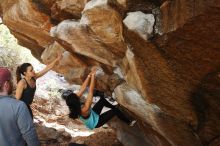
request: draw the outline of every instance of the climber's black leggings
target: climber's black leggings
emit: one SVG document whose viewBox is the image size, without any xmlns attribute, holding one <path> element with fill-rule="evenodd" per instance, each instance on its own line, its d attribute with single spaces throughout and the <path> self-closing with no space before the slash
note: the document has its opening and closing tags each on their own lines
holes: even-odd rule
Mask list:
<svg viewBox="0 0 220 146">
<path fill-rule="evenodd" d="M 118 118 L 128 124 L 130 123 L 130 120 L 117 108 L 108 102 L 104 97 L 100 97 L 100 100 L 96 103 L 92 109 L 93 109 L 93 111 L 100 115 L 98 123 L 95 128 L 96 128 L 100 127 L 106 123 L 116 115 Z M 104 106 L 112 109 L 102 114 L 101 113 L 102 110 Z"/>
</svg>

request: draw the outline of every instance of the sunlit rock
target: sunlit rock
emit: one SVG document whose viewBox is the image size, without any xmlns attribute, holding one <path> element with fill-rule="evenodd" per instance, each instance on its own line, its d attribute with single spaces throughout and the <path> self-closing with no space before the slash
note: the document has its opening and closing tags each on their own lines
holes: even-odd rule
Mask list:
<svg viewBox="0 0 220 146">
<path fill-rule="evenodd" d="M 193 143 L 195 145 L 201 145 L 196 136 L 192 134 L 190 129 L 187 130 L 184 123 L 181 122 L 177 119 L 166 114 L 159 106 L 146 102 L 138 91 L 128 86 L 129 85 L 125 83 L 118 86 L 115 90 L 115 96 L 118 102 L 125 107 L 129 111 L 132 113 L 135 113 L 135 115 L 132 114 L 132 118 L 138 120 L 137 125 L 131 128 L 124 128 L 126 127 L 123 123 L 123 126 L 114 125 L 113 127 L 117 127 L 119 136 L 121 140 L 124 143 L 129 146 L 140 144 L 139 141 L 145 145 L 154 145 L 155 143 L 159 145 L 178 145 L 180 144 L 185 145 L 189 145 Z M 127 143 L 127 137 L 130 137 L 132 140 Z M 142 131 L 144 133 L 140 132 L 139 133 L 140 129 L 146 129 Z M 145 135 L 149 135 L 146 138 Z M 124 133 L 123 131 L 128 131 Z M 172 124 L 169 122 L 172 121 Z M 143 137 L 140 139 L 138 138 Z M 181 131 L 181 133 L 178 132 Z"/>
<path fill-rule="evenodd" d="M 60 20 L 71 19 L 79 19 L 81 17 L 81 13 L 84 8 L 85 4 L 89 1 L 87 0 L 62 0 L 60 1 L 56 1 L 53 5 L 51 9 L 51 15 L 53 19 L 56 19 L 60 21 Z"/>
<path fill-rule="evenodd" d="M 189 146 L 193 145 L 198 146 L 204 145 L 219 146 L 220 121 L 219 116 L 219 79 L 220 55 L 219 51 L 220 41 L 220 34 L 219 30 L 220 22 L 220 5 L 219 1 L 213 0 L 206 1 L 204 0 L 174 0 L 170 1 L 166 0 L 92 0 L 88 1 L 46 0 L 31 1 L 25 0 L 1 0 L 0 5 L 0 15 L 2 22 L 8 26 L 11 32 L 18 40 L 19 44 L 29 48 L 38 59 L 46 64 L 50 63 L 56 57 L 58 53 L 62 53 L 63 59 L 52 69 L 63 75 L 66 80 L 71 83 L 81 84 L 90 70 L 92 66 L 98 66 L 102 68 L 104 72 L 103 76 L 98 77 L 96 85 L 107 93 L 107 95 L 115 95 L 115 99 L 121 104 L 121 107 L 138 120 L 139 129 L 135 129 L 131 137 L 140 136 L 139 139 L 134 139 L 139 146 L 141 142 L 151 145 L 168 146 L 174 145 L 177 146 Z M 132 128 L 120 125 L 115 129 L 121 134 L 117 135 L 124 144 L 130 143 L 124 140 L 125 135 L 132 132 Z M 63 113 L 56 111 L 58 115 Z"/>
<path fill-rule="evenodd" d="M 87 67 L 88 67 L 86 63 L 81 60 L 80 59 L 77 55 L 72 54 L 64 49 L 59 43 L 55 42 L 54 43 L 46 48 L 42 54 L 42 56 L 41 57 L 44 63 L 47 64 L 51 63 L 59 54 L 62 54 L 62 58 L 59 63 L 59 65 L 58 63 L 54 69 L 54 70 L 64 75 L 64 76 L 68 81 L 73 82 L 80 84 L 82 81 L 84 77 L 86 72 L 85 71 Z M 68 65 L 68 69 L 67 67 Z"/>
<path fill-rule="evenodd" d="M 124 41 L 123 34 L 122 18 L 119 12 L 112 8 L 109 4 L 110 0 L 92 0 L 86 4 L 84 11 L 83 9 L 82 17 L 80 21 L 81 25 L 88 25 L 97 37 L 101 40 L 106 44 L 108 48 L 105 49 L 110 50 L 119 57 L 123 57 L 124 53 L 126 49 L 126 45 Z"/>
<path fill-rule="evenodd" d="M 36 126 L 38 137 L 42 146 L 55 146 L 59 144 L 59 143 L 68 144 L 68 141 L 69 143 L 71 139 L 71 135 L 64 131 L 59 130 L 59 131 L 56 130 L 52 128 L 49 128 L 41 126 L 38 124 L 36 124 Z"/>
<path fill-rule="evenodd" d="M 76 53 L 82 56 L 82 61 L 83 59 L 84 58 L 90 60 L 91 63 L 95 61 L 101 63 L 111 66 L 116 66 L 117 61 L 117 57 L 110 48 L 108 50 L 108 46 L 97 37 L 94 33 L 89 27 L 85 25 L 81 25 L 79 22 L 70 20 L 65 20 L 57 26 L 52 28 L 51 33 L 52 36 L 64 42 L 63 45 L 65 45 L 70 48 L 67 50 L 73 53 Z"/>
<path fill-rule="evenodd" d="M 145 14 L 139 11 L 137 12 L 132 12 L 128 13 L 127 17 L 123 20 L 123 21 L 128 28 L 128 29 L 133 31 L 137 33 L 145 40 L 146 40 L 151 37 L 153 32 L 153 28 L 155 21 L 154 16 L 151 14 Z"/>
<path fill-rule="evenodd" d="M 129 0 L 117 0 L 117 1 L 122 7 L 126 8 L 127 6 L 127 1 Z"/>
<path fill-rule="evenodd" d="M 20 38 L 21 44 L 31 49 L 35 56 L 39 58 L 44 48 L 44 46 L 49 44 L 53 41 L 49 34 L 49 31 L 52 25 L 50 22 L 50 18 L 46 15 L 38 11 L 33 3 L 27 0 L 23 0 L 12 2 L 14 1 L 8 0 L 10 1 L 6 1 L 2 0 L 1 5 L 3 12 L 3 18 L 4 24 L 6 24 L 14 35 L 19 38 Z M 13 5 L 11 4 L 14 3 Z"/>
</svg>

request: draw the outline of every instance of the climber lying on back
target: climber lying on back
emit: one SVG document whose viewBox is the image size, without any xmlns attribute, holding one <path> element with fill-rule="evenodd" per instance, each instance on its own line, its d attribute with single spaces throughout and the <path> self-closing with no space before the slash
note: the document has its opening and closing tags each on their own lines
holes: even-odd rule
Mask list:
<svg viewBox="0 0 220 146">
<path fill-rule="evenodd" d="M 133 121 L 129 119 L 115 106 L 114 106 L 107 101 L 104 96 L 104 93 L 96 90 L 94 90 L 95 84 L 95 76 L 97 68 L 93 67 L 91 72 L 87 77 L 83 83 L 78 93 L 74 93 L 70 90 L 64 91 L 61 98 L 65 99 L 65 100 L 70 112 L 69 115 L 70 118 L 74 119 L 78 118 L 90 129 L 98 128 L 106 123 L 116 115 L 118 118 L 126 123 L 131 126 L 133 126 L 136 121 Z M 89 92 L 86 99 L 85 103 L 83 105 L 80 101 L 80 99 L 85 91 L 89 83 Z M 92 103 L 93 99 L 93 96 L 100 96 L 100 100 L 91 108 Z M 104 106 L 110 108 L 110 110 L 101 114 L 101 112 Z"/>
</svg>

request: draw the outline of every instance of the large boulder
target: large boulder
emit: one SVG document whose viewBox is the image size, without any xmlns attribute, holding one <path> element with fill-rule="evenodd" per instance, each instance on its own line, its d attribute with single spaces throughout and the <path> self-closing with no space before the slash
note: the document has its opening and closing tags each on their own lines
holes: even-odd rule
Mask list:
<svg viewBox="0 0 220 146">
<path fill-rule="evenodd" d="M 89 72 L 91 66 L 97 65 L 103 68 L 104 74 L 98 78 L 98 88 L 106 91 L 109 95 L 113 92 L 117 100 L 138 122 L 139 129 L 134 129 L 135 133 L 129 134 L 132 130 L 122 125 L 114 126 L 118 132 L 119 139 L 126 145 L 125 136 L 133 137 L 137 136 L 132 142 L 132 137 L 130 142 L 134 144 L 159 145 L 163 146 L 174 145 L 178 146 L 205 145 L 218 146 L 220 142 L 219 137 L 220 130 L 219 107 L 219 82 L 220 54 L 219 50 L 220 42 L 220 33 L 219 29 L 220 23 L 220 3 L 216 0 L 147 0 L 89 0 L 75 0 L 71 1 L 65 0 L 37 0 L 33 1 L 27 0 L 0 0 L 0 16 L 4 24 L 7 25 L 11 32 L 17 39 L 20 44 L 30 49 L 35 57 L 46 64 L 50 63 L 59 53 L 63 53 L 63 58 L 54 70 L 62 74 L 71 83 L 81 84 L 83 80 Z"/>
</svg>

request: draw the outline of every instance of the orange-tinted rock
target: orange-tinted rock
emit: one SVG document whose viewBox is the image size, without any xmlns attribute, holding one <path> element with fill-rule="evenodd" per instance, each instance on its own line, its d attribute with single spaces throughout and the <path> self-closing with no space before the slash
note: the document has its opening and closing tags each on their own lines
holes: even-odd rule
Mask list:
<svg viewBox="0 0 220 146">
<path fill-rule="evenodd" d="M 42 61 L 46 64 L 48 64 L 53 61 L 58 54 L 62 54 L 63 57 L 62 58 L 60 62 L 56 66 L 54 69 L 56 71 L 64 75 L 65 78 L 71 82 L 78 83 L 76 84 L 81 84 L 83 79 L 84 79 L 85 73 L 86 68 L 88 67 L 86 63 L 81 60 L 80 59 L 77 55 L 72 54 L 64 49 L 59 43 L 55 42 L 54 43 L 46 48 L 43 53 L 41 59 L 42 57 Z"/>
<path fill-rule="evenodd" d="M 123 38 L 123 32 L 122 19 L 120 14 L 115 10 L 108 5 L 108 0 L 105 1 L 99 0 L 96 1 L 91 1 L 87 3 L 83 12 L 83 15 L 80 23 L 84 25 L 88 25 L 95 34 L 101 40 L 107 45 L 106 47 L 110 46 L 109 47 L 109 48 L 105 50 L 110 50 L 119 57 L 125 56 L 124 55 L 124 53 L 126 49 L 126 45 Z"/>
<path fill-rule="evenodd" d="M 32 50 L 37 50 L 36 46 L 40 46 L 39 50 L 35 51 L 40 53 L 43 51 L 43 47 L 51 43 L 53 39 L 50 37 L 49 33 L 50 27 L 51 29 L 52 24 L 50 24 L 50 18 L 46 15 L 38 11 L 33 3 L 27 0 L 21 1 L 14 1 L 8 0 L 10 1 L 5 1 L 1 2 L 1 6 L 3 11 L 3 20 L 4 24 L 8 26 L 8 27 L 12 32 L 14 34 L 18 36 L 18 38 L 21 38 L 20 42 L 22 42 L 21 44 L 31 49 Z M 35 56 L 39 57 L 39 54 Z"/>
<path fill-rule="evenodd" d="M 177 30 L 175 29 L 181 28 L 188 20 L 189 22 L 191 18 L 198 16 L 205 13 L 209 13 L 208 9 L 212 9 L 212 7 L 220 7 L 220 2 L 216 0 L 208 0 L 210 1 L 202 0 L 175 0 L 173 1 L 167 0 L 160 6 L 162 15 L 161 13 L 162 28 L 163 32 L 167 32 Z"/>
<path fill-rule="evenodd" d="M 144 134 L 150 145 L 173 145 L 188 146 L 195 145 L 197 146 L 209 144 L 218 146 L 219 142 L 220 124 L 219 113 L 219 82 L 220 54 L 219 50 L 220 42 L 220 3 L 216 0 L 151 0 L 147 1 L 143 0 L 119 0 L 115 1 L 109 0 L 73 1 L 55 1 L 41 0 L 33 2 L 26 0 L 2 0 L 0 4 L 0 15 L 3 19 L 3 23 L 7 25 L 21 45 L 28 47 L 38 59 L 42 58 L 45 63 L 49 63 L 55 57 L 57 52 L 63 52 L 63 58 L 58 66 L 54 70 L 63 74 L 68 81 L 80 84 L 88 73 L 91 66 L 96 65 L 101 66 L 106 74 L 98 78 L 97 84 L 100 89 L 107 90 L 109 95 L 117 85 L 116 94 L 118 102 L 130 111 L 134 117 L 141 121 L 140 128 Z M 143 39 L 136 33 L 132 29 L 128 30 L 121 21 L 125 18 L 127 12 L 135 12 L 140 10 L 146 14 L 154 14 L 155 22 L 153 26 L 152 38 Z M 121 70 L 120 77 L 112 73 L 115 68 Z M 146 35 L 144 29 L 140 34 Z M 126 131 L 125 136 L 128 131 L 121 127 L 122 131 Z M 135 91 L 134 96 L 128 94 Z M 124 80 L 127 84 L 121 84 Z M 79 7 L 75 6 L 78 1 Z M 68 4 L 73 3 L 73 7 Z M 159 32 L 163 35 L 155 34 Z M 58 21 L 53 22 L 54 18 Z M 79 20 L 72 20 L 76 18 Z"/>
<path fill-rule="evenodd" d="M 135 90 L 127 85 L 128 84 L 123 84 L 119 86 L 118 86 L 115 91 L 117 101 L 131 112 L 137 114 L 133 118 L 137 119 L 140 123 L 142 125 L 138 126 L 146 130 L 145 132 L 150 135 L 149 132 L 154 133 L 152 136 L 147 136 L 145 140 L 147 144 L 150 140 L 150 145 L 161 143 L 160 145 L 201 145 L 200 140 L 194 135 L 186 122 L 184 122 L 178 117 L 173 116 L 175 113 L 172 115 L 169 115 L 169 111 L 164 111 L 167 107 L 147 102 L 144 99 L 137 90 Z M 144 133 L 139 133 L 137 132 L 133 135 L 144 135 Z M 150 124 L 150 127 L 146 126 Z M 160 142 L 158 142 L 158 139 L 160 139 Z M 126 132 L 129 133 L 131 132 Z M 123 141 L 125 140 L 124 138 Z"/>
<path fill-rule="evenodd" d="M 116 66 L 117 62 L 119 58 L 117 58 L 117 54 L 113 52 L 111 48 L 108 49 L 108 46 L 98 38 L 95 34 L 88 26 L 84 25 L 82 25 L 78 22 L 69 20 L 65 20 L 56 27 L 53 28 L 51 32 L 52 36 L 56 38 L 59 39 L 61 44 L 66 45 L 66 49 L 70 52 L 75 53 L 82 56 L 82 60 L 84 59 L 83 58 L 90 60 L 91 64 L 93 62 L 102 63 L 106 65 L 112 66 Z"/>
<path fill-rule="evenodd" d="M 62 0 L 60 1 L 56 1 L 51 8 L 51 14 L 52 18 L 60 21 L 62 20 L 69 19 L 79 19 L 81 17 L 81 13 L 84 8 L 84 7 L 87 2 L 87 0 Z"/>
<path fill-rule="evenodd" d="M 182 28 L 158 38 L 154 43 L 156 47 L 152 44 L 146 43 L 130 32 L 126 35 L 132 47 L 126 54 L 127 54 L 122 68 L 126 75 L 126 79 L 131 87 L 138 89 L 137 90 L 142 94 L 144 99 L 151 104 L 157 105 L 167 116 L 164 121 L 158 120 L 157 121 L 158 126 L 163 126 L 158 129 L 163 130 L 167 133 L 163 137 L 171 136 L 170 141 L 172 138 L 173 145 L 178 145 L 182 143 L 191 141 L 191 143 L 200 141 L 205 144 L 218 135 L 219 129 L 215 123 L 219 123 L 218 113 L 220 110 L 216 107 L 214 103 L 220 103 L 214 96 L 218 96 L 218 77 L 214 80 L 208 80 L 212 89 L 210 94 L 214 94 L 212 98 L 206 97 L 208 100 L 203 101 L 202 96 L 206 96 L 206 89 L 204 89 L 204 85 L 197 91 L 198 88 L 206 75 L 208 75 L 219 70 L 220 61 L 216 58 L 220 58 L 219 47 L 219 27 L 220 23 L 219 19 L 219 15 L 214 15 L 220 13 L 219 9 L 211 8 L 209 12 L 199 16 L 186 23 Z M 191 131 L 192 131 L 198 135 L 200 139 L 183 140 L 183 137 L 192 138 Z M 164 123 L 171 121 L 173 121 L 171 126 Z M 187 133 L 181 132 L 184 135 L 177 134 L 181 131 L 188 131 Z M 198 129 L 202 122 L 204 127 Z M 208 120 L 204 121 L 204 114 L 207 119 Z M 196 94 L 198 100 L 194 100 Z M 184 145 L 191 145 L 189 142 Z M 175 138 L 171 137 L 176 134 Z M 165 128 L 169 126 L 169 130 Z M 169 119 L 170 115 L 172 120 Z M 178 125 L 174 127 L 172 125 Z M 172 132 L 168 134 L 171 130 Z"/>
</svg>

